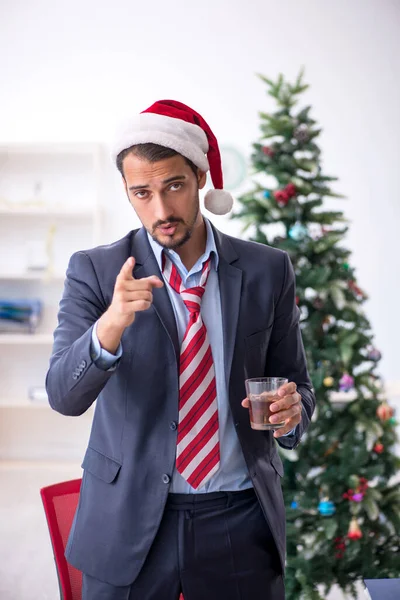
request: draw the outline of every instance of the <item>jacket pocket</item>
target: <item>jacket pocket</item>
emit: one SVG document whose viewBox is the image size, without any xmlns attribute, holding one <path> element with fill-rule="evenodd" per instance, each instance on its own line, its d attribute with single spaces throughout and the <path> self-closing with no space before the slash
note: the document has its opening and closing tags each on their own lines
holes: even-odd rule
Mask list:
<svg viewBox="0 0 400 600">
<path fill-rule="evenodd" d="M 111 483 L 116 479 L 121 467 L 121 463 L 104 455 L 90 447 L 88 447 L 86 451 L 84 459 L 81 466 L 83 469 L 107 483 Z"/>
<path fill-rule="evenodd" d="M 280 477 L 284 477 L 284 469 L 281 458 L 280 457 L 277 451 L 276 451 L 271 455 L 270 460 L 272 465 Z"/>
</svg>

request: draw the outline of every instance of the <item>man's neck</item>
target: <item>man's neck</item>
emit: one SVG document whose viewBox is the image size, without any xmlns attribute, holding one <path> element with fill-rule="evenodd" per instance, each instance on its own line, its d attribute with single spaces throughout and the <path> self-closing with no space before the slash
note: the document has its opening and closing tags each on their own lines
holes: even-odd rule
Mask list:
<svg viewBox="0 0 400 600">
<path fill-rule="evenodd" d="M 190 239 L 182 246 L 175 249 L 175 250 L 188 272 L 197 261 L 205 252 L 207 239 L 207 231 L 205 223 L 203 219 L 201 224 L 193 230 L 193 233 Z"/>
</svg>

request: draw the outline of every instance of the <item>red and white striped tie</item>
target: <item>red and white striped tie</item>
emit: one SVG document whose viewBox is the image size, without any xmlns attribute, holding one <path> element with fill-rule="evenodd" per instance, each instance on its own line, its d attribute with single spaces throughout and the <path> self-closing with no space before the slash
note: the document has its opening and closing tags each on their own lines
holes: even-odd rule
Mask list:
<svg viewBox="0 0 400 600">
<path fill-rule="evenodd" d="M 204 485 L 219 468 L 220 460 L 218 411 L 217 402 L 215 372 L 211 349 L 206 328 L 201 318 L 200 307 L 210 269 L 210 258 L 204 263 L 199 286 L 185 289 L 179 272 L 167 255 L 163 252 L 163 274 L 173 289 L 180 294 L 190 314 L 188 323 L 182 343 L 180 354 L 179 385 L 179 415 L 176 462 L 177 470 L 190 485 L 196 489 Z"/>
</svg>

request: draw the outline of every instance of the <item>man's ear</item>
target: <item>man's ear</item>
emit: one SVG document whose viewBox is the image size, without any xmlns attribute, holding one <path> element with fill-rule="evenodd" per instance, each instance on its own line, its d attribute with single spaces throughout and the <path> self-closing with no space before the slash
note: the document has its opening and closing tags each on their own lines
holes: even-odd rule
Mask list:
<svg viewBox="0 0 400 600">
<path fill-rule="evenodd" d="M 203 189 L 206 184 L 207 178 L 207 173 L 198 169 L 198 173 L 197 175 L 198 181 L 198 185 L 199 189 Z"/>
</svg>

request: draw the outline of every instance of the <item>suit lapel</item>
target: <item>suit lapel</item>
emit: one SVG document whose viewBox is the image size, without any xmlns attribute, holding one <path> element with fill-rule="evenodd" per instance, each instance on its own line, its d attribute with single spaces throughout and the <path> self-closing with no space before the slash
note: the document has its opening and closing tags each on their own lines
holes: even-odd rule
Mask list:
<svg viewBox="0 0 400 600">
<path fill-rule="evenodd" d="M 134 256 L 136 262 L 133 273 L 134 277 L 139 279 L 153 275 L 157 275 L 162 281 L 163 279 L 156 259 L 148 242 L 146 230 L 142 227 L 134 237 L 132 248 L 132 256 Z M 178 364 L 179 364 L 180 350 L 175 317 L 165 284 L 162 288 L 153 288 L 153 302 L 152 306 L 165 329 L 174 347 Z"/>
<path fill-rule="evenodd" d="M 224 360 L 226 383 L 228 390 L 235 343 L 240 306 L 242 279 L 242 271 L 231 264 L 237 260 L 238 256 L 229 240 L 229 238 L 217 230 L 212 226 L 219 256 L 219 267 L 218 272 L 220 292 L 223 327 L 224 347 Z"/>
</svg>

